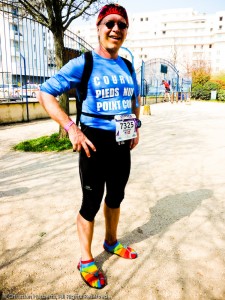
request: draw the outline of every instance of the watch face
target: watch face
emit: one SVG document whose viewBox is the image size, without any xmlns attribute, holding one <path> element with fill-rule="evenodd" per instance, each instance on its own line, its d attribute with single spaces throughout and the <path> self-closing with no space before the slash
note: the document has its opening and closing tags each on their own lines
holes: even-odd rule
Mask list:
<svg viewBox="0 0 225 300">
<path fill-rule="evenodd" d="M 140 128 L 141 126 L 141 122 L 138 118 L 137 120 L 137 128 Z"/>
</svg>

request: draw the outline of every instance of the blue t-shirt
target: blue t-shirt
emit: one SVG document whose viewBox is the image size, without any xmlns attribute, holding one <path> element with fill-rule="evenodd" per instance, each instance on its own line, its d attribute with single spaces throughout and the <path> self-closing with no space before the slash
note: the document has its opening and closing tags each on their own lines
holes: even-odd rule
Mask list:
<svg viewBox="0 0 225 300">
<path fill-rule="evenodd" d="M 131 99 L 134 92 L 135 97 L 136 105 L 138 107 L 138 102 L 137 98 L 139 94 L 137 81 L 135 72 L 133 72 L 131 77 L 130 72 L 122 58 L 119 55 L 117 59 L 111 59 L 103 58 L 93 51 L 92 50 L 93 60 L 93 69 L 88 83 L 87 92 L 87 98 L 83 101 L 82 108 L 82 112 L 100 115 L 107 115 L 128 114 L 132 113 L 132 106 Z M 41 90 L 54 96 L 57 96 L 67 91 L 72 88 L 79 88 L 79 83 L 80 83 L 84 67 L 84 54 L 79 57 L 71 60 L 59 70 L 60 71 L 41 85 Z M 107 120 L 89 116 L 81 115 L 81 123 L 91 127 L 107 130 L 115 130 L 115 120 Z"/>
</svg>

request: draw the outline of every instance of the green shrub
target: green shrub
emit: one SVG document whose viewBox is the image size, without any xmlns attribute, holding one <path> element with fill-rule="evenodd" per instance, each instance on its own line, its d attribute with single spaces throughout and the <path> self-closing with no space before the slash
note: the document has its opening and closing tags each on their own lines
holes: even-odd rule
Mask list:
<svg viewBox="0 0 225 300">
<path fill-rule="evenodd" d="M 196 99 L 200 99 L 201 97 L 203 87 L 202 84 L 198 83 L 192 85 L 191 97 Z"/>
<path fill-rule="evenodd" d="M 219 90 L 218 95 L 218 100 L 221 101 L 225 101 L 225 90 L 221 90 L 223 89 Z"/>
<path fill-rule="evenodd" d="M 203 84 L 197 83 L 196 83 L 192 85 L 192 98 L 206 100 L 210 100 L 211 98 L 211 91 L 219 91 L 220 89 L 220 84 L 217 82 L 208 81 Z"/>
<path fill-rule="evenodd" d="M 220 87 L 219 83 L 214 82 L 210 81 L 209 81 L 205 83 L 203 87 L 203 92 L 202 99 L 205 100 L 210 100 L 211 98 L 211 91 L 217 91 L 221 88 Z"/>
</svg>

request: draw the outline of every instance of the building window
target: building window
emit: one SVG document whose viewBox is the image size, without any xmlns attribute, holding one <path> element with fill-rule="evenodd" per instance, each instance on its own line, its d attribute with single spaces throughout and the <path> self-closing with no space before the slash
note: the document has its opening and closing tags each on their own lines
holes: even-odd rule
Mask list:
<svg viewBox="0 0 225 300">
<path fill-rule="evenodd" d="M 18 26 L 16 24 L 12 24 L 12 30 L 16 32 L 18 32 Z"/>
<path fill-rule="evenodd" d="M 145 20 L 148 21 L 148 17 L 146 17 Z"/>
<path fill-rule="evenodd" d="M 196 49 L 196 45 L 194 45 L 194 49 Z"/>
<path fill-rule="evenodd" d="M 212 48 L 212 44 L 211 45 L 210 43 L 209 48 Z"/>
<path fill-rule="evenodd" d="M 210 31 L 213 31 L 213 28 L 210 28 Z"/>
<path fill-rule="evenodd" d="M 201 45 L 201 49 L 203 49 L 203 45 Z"/>
<path fill-rule="evenodd" d="M 220 18 L 219 16 L 219 21 L 222 21 L 223 19 L 222 15 Z"/>
<path fill-rule="evenodd" d="M 222 25 L 220 25 L 219 28 L 220 31 L 222 29 Z"/>
<path fill-rule="evenodd" d="M 143 18 L 140 18 L 141 23 L 143 20 Z"/>
<path fill-rule="evenodd" d="M 165 36 L 166 32 L 167 31 L 162 31 L 162 35 L 163 33 Z"/>
<path fill-rule="evenodd" d="M 13 43 L 14 48 L 18 51 L 19 49 L 19 42 L 14 40 Z"/>
<path fill-rule="evenodd" d="M 14 16 L 18 16 L 18 8 L 16 7 L 12 7 L 12 13 Z"/>
</svg>

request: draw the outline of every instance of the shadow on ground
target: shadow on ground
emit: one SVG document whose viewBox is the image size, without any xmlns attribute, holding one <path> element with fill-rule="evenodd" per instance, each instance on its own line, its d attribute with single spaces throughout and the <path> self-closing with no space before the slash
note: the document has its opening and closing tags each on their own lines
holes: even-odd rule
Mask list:
<svg viewBox="0 0 225 300">
<path fill-rule="evenodd" d="M 175 195 L 170 195 L 163 198 L 158 201 L 155 206 L 150 209 L 150 218 L 148 222 L 130 232 L 124 236 L 120 239 L 121 243 L 128 245 L 131 244 L 138 243 L 148 238 L 157 234 L 162 234 L 166 232 L 169 227 L 183 218 L 191 215 L 203 201 L 213 196 L 213 191 L 206 189 L 200 189 L 195 191 L 190 192 L 186 192 Z M 109 254 L 104 251 L 95 258 L 101 268 L 105 260 L 107 260 L 110 254 Z"/>
</svg>

